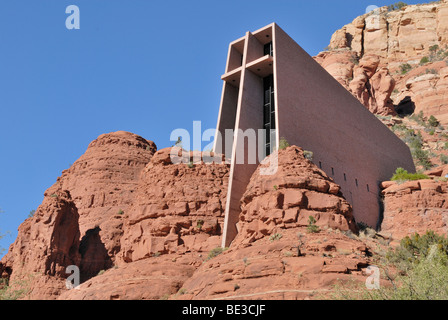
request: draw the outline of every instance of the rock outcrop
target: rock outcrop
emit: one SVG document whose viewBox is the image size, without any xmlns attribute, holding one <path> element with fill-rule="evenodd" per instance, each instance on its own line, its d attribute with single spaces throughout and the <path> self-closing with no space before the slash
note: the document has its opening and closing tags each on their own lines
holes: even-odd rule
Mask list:
<svg viewBox="0 0 448 320">
<path fill-rule="evenodd" d="M 68 192 L 59 190 L 50 195 L 46 195 L 43 202 L 38 208 L 33 216 L 20 225 L 18 232 L 18 237 L 7 254 L 0 263 L 0 273 L 3 278 L 7 278 L 13 290 L 24 290 L 30 299 L 42 299 L 59 295 L 65 287 L 66 267 L 70 265 L 81 265 L 81 256 L 78 250 L 80 241 L 79 220 L 78 211 Z"/>
<path fill-rule="evenodd" d="M 184 295 L 171 297 L 177 299 L 285 299 L 290 300 L 318 298 L 322 299 L 332 291 L 332 287 L 340 281 L 351 279 L 365 279 L 365 269 L 368 265 L 368 249 L 364 242 L 346 236 L 357 229 L 351 213 L 351 207 L 341 195 L 339 186 L 321 170 L 304 157 L 303 150 L 294 145 L 278 152 L 278 171 L 272 176 L 260 175 L 260 170 L 268 165 L 261 164 L 253 175 L 242 199 L 242 210 L 238 225 L 239 233 L 229 249 L 217 257 L 205 262 L 183 286 Z M 314 232 L 309 232 L 310 217 L 314 218 L 314 225 L 318 227 Z"/>
<path fill-rule="evenodd" d="M 198 269 L 182 286 L 182 295 L 173 295 L 172 299 L 202 299 L 270 300 L 289 300 L 322 299 L 329 298 L 335 285 L 345 281 L 355 280 L 366 281 L 366 268 L 369 264 L 368 253 L 368 248 L 362 241 L 350 238 L 336 230 L 327 229 L 317 233 L 308 233 L 306 227 L 279 230 L 275 237 L 265 237 L 255 241 L 250 244 L 237 247 L 232 247 L 218 256 L 205 262 Z"/>
<path fill-rule="evenodd" d="M 207 251 L 219 246 L 221 233 L 224 222 L 224 213 L 227 190 L 229 167 L 227 163 L 215 164 L 206 164 L 202 161 L 185 164 L 172 164 L 170 157 L 171 147 L 157 152 L 142 172 L 140 183 L 136 190 L 132 205 L 125 217 L 126 222 L 123 228 L 124 232 L 121 243 L 122 249 L 119 257 L 126 262 L 136 261 L 155 255 L 193 251 L 198 252 Z"/>
<path fill-rule="evenodd" d="M 73 264 L 80 268 L 82 282 L 96 275 L 100 271 L 109 268 L 114 264 L 116 255 L 120 250 L 120 242 L 122 234 L 123 218 L 122 214 L 132 203 L 133 194 L 138 184 L 140 173 L 149 161 L 156 150 L 155 144 L 135 134 L 121 131 L 102 135 L 90 144 L 85 153 L 69 169 L 64 171 L 55 184 L 46 191 L 44 200 L 34 216 L 23 223 L 19 228 L 18 238 L 11 246 L 8 253 L 1 262 L 2 268 L 8 272 L 0 272 L 12 282 L 26 278 L 31 290 L 30 298 L 55 298 L 65 286 L 65 266 Z M 44 285 L 41 281 L 52 282 L 51 289 L 49 285 Z M 37 273 L 43 274 L 45 279 L 34 275 Z"/>
<path fill-rule="evenodd" d="M 297 147 L 290 147 L 280 152 L 278 158 L 279 169 L 275 175 L 262 177 L 257 169 L 242 200 L 242 210 L 239 226 L 240 232 L 229 250 L 217 259 L 210 254 L 220 246 L 229 170 L 229 165 L 225 163 L 204 164 L 201 160 L 184 164 L 172 164 L 170 156 L 171 148 L 154 152 L 155 146 L 138 136 L 120 132 L 102 136 L 90 145 L 85 155 L 60 177 L 57 183 L 46 191 L 44 201 L 35 214 L 20 226 L 18 237 L 5 258 L 0 263 L 0 274 L 12 284 L 27 280 L 27 299 L 192 299 L 233 296 L 252 297 L 297 299 L 312 298 L 309 292 L 317 290 L 325 295 L 338 278 L 361 277 L 368 262 L 368 249 L 363 241 L 346 235 L 356 230 L 350 206 L 341 195 L 339 186 L 321 170 L 304 157 L 303 150 Z M 66 268 L 71 265 L 79 266 L 81 274 L 81 286 L 76 290 L 66 290 Z M 309 217 L 314 217 L 315 233 L 308 233 Z M 114 178 L 127 172 L 123 179 L 127 183 L 127 188 Z M 115 195 L 116 188 L 125 191 L 120 198 Z M 98 200 L 99 185 L 106 195 Z M 111 179 L 111 186 L 107 186 L 107 179 Z"/>
<path fill-rule="evenodd" d="M 416 114 L 422 111 L 425 116 L 435 115 L 443 125 L 448 125 L 447 72 L 446 63 L 448 55 L 448 1 L 444 0 L 427 4 L 405 6 L 399 10 L 389 11 L 387 7 L 379 8 L 355 19 L 333 34 L 328 50 L 317 55 L 315 59 L 370 110 L 375 114 L 384 115 L 394 114 L 394 107 L 406 100 L 413 102 Z"/>
<path fill-rule="evenodd" d="M 351 231 L 356 232 L 356 225 L 352 215 L 352 209 L 349 203 L 343 198 L 339 187 L 329 176 L 310 161 L 304 157 L 303 150 L 293 145 L 271 156 L 278 156 L 278 168 L 275 174 L 266 176 L 260 174 L 260 170 L 267 165 L 262 163 L 252 176 L 242 200 L 240 220 L 238 226 L 239 233 L 235 241 L 234 245 L 249 243 L 271 235 L 282 229 L 294 229 L 298 227 L 306 227 L 309 223 L 309 216 L 313 217 L 317 226 L 324 226 L 343 231 Z"/>
<path fill-rule="evenodd" d="M 404 183 L 390 182 L 383 182 L 384 208 L 384 219 L 381 228 L 381 233 L 386 236 L 390 237 L 396 242 L 407 236 L 411 235 L 415 233 L 424 234 L 428 231 L 433 231 L 439 234 L 446 235 L 448 231 L 448 183 L 443 179 L 439 180 L 427 179 L 428 180 L 410 181 Z"/>
</svg>

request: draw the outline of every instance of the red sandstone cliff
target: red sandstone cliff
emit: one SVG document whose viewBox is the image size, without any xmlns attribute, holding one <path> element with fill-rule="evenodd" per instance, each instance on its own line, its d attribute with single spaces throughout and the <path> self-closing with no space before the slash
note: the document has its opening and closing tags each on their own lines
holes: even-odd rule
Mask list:
<svg viewBox="0 0 448 320">
<path fill-rule="evenodd" d="M 341 233 L 356 229 L 350 206 L 340 194 L 340 188 L 322 171 L 304 157 L 302 149 L 291 147 L 279 153 L 279 169 L 276 175 L 266 178 L 255 173 L 242 200 L 243 209 L 239 222 L 240 233 L 231 248 L 218 259 L 209 259 L 209 253 L 220 245 L 229 168 L 227 164 L 206 165 L 202 162 L 191 165 L 171 163 L 168 148 L 155 153 L 155 145 L 134 134 L 119 132 L 101 136 L 91 144 L 84 155 L 47 191 L 43 202 L 34 215 L 20 226 L 18 237 L 0 264 L 0 272 L 3 278 L 8 278 L 12 289 L 19 283 L 25 283 L 28 299 L 148 299 L 175 298 L 188 299 L 235 295 L 238 286 L 237 295 L 251 297 L 255 295 L 265 298 L 309 298 L 311 290 L 320 290 L 324 293 L 342 275 L 361 275 L 367 262 L 365 255 L 368 249 L 362 241 L 350 238 Z M 80 266 L 82 286 L 80 290 L 66 290 L 65 285 L 65 268 L 69 265 Z M 310 215 L 314 217 L 321 231 L 314 234 L 306 233 Z M 303 278 L 291 287 L 291 281 L 303 273 Z M 229 269 L 236 262 L 239 267 L 233 271 Z"/>
<path fill-rule="evenodd" d="M 318 62 L 368 108 L 375 114 L 384 115 L 394 114 L 394 107 L 409 100 L 415 104 L 415 113 L 423 112 L 425 116 L 435 115 L 443 125 L 448 125 L 448 66 L 448 4 L 446 0 L 420 5 L 409 5 L 400 10 L 388 11 L 387 6 L 359 17 L 333 34 L 328 50 L 315 57 Z"/>
<path fill-rule="evenodd" d="M 242 210 L 238 226 L 240 232 L 230 248 L 215 258 L 209 259 L 208 254 L 220 244 L 229 169 L 228 165 L 172 165 L 168 149 L 157 151 L 155 144 L 131 133 L 117 132 L 103 135 L 90 144 L 85 154 L 46 191 L 44 199 L 33 217 L 26 220 L 19 228 L 18 237 L 0 263 L 0 277 L 8 279 L 12 289 L 25 287 L 29 299 L 208 299 L 212 298 L 263 299 L 307 299 L 326 296 L 338 279 L 358 278 L 365 281 L 364 269 L 369 262 L 368 253 L 371 240 L 352 236 L 357 226 L 351 215 L 351 208 L 340 192 L 340 188 L 321 170 L 305 159 L 300 148 L 291 147 L 279 153 L 279 172 L 270 178 L 254 174 L 241 202 Z M 333 35 L 329 50 L 318 55 L 316 60 L 371 111 L 379 115 L 394 115 L 397 106 L 405 108 L 414 102 L 416 114 L 421 110 L 426 116 L 435 115 L 444 125 L 448 125 L 448 109 L 446 95 L 448 72 L 446 61 L 448 2 L 443 1 L 390 12 L 381 9 L 378 15 L 369 14 L 359 17 Z M 430 172 L 434 179 L 400 184 L 385 182 L 383 191 L 385 208 L 381 234 L 395 242 L 408 234 L 430 230 L 443 233 L 447 231 L 447 199 L 446 168 L 440 167 Z M 432 136 L 405 119 L 392 118 L 386 121 L 390 126 L 400 124 L 423 133 L 424 149 L 445 154 L 443 132 Z M 65 285 L 65 268 L 70 264 L 81 267 L 81 290 L 66 290 Z M 321 232 L 308 233 L 309 216 L 313 216 Z M 408 63 L 411 69 L 403 74 L 401 67 Z M 428 57 L 428 62 L 420 64 L 423 57 Z"/>
</svg>

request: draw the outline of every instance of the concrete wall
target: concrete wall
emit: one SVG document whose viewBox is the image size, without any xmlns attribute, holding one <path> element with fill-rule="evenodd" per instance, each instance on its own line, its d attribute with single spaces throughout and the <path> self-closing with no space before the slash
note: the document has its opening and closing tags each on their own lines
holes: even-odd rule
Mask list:
<svg viewBox="0 0 448 320">
<path fill-rule="evenodd" d="M 249 164 L 248 147 L 247 139 L 243 133 L 247 133 L 247 129 L 252 129 L 254 133 L 263 128 L 263 115 L 262 111 L 263 101 L 263 84 L 262 79 L 245 68 L 249 48 L 256 46 L 258 41 L 249 33 L 247 33 L 243 58 L 243 67 L 239 92 L 238 97 L 238 104 L 234 126 L 230 126 L 231 122 L 226 120 L 222 115 L 218 127 L 221 133 L 226 129 L 234 129 L 235 131 L 231 161 L 232 161 L 229 179 L 229 188 L 226 201 L 226 214 L 224 226 L 223 246 L 229 246 L 231 242 L 237 234 L 236 224 L 239 218 L 240 208 L 240 201 L 244 193 L 252 175 L 258 166 L 258 162 L 256 158 L 254 162 Z M 224 113 L 227 108 L 226 103 L 228 98 L 224 97 L 222 103 L 222 109 Z M 237 163 L 237 158 L 245 159 L 242 164 Z M 257 148 L 254 152 L 258 153 Z"/>
<path fill-rule="evenodd" d="M 291 145 L 297 145 L 314 153 L 314 161 L 317 165 L 321 164 L 323 170 L 341 185 L 344 196 L 353 205 L 355 220 L 364 222 L 375 228 L 380 217 L 379 194 L 379 182 L 390 179 L 397 167 L 402 167 L 415 173 L 415 168 L 409 148 L 344 88 L 278 26 L 274 25 L 274 62 L 277 102 L 278 138 L 285 137 Z"/>
<path fill-rule="evenodd" d="M 230 82 L 224 84 L 217 130 L 221 132 L 225 140 L 224 129 L 236 129 L 230 158 L 232 162 L 230 173 L 223 238 L 223 246 L 229 246 L 237 233 L 236 224 L 239 218 L 241 198 L 258 163 L 244 164 L 234 163 L 238 156 L 244 154 L 247 162 L 248 147 L 243 136 L 236 130 L 263 129 L 263 84 L 262 77 L 247 69 L 246 65 L 262 57 L 264 44 L 272 40 L 274 47 L 274 55 L 273 66 L 277 130 L 276 143 L 282 136 L 292 145 L 296 145 L 314 153 L 314 163 L 319 166 L 339 184 L 346 199 L 353 205 L 355 220 L 364 222 L 373 227 L 377 226 L 380 220 L 380 196 L 379 183 L 390 178 L 398 166 L 413 172 L 415 169 L 409 148 L 360 103 L 280 28 L 276 24 L 272 24 L 233 42 L 230 46 L 226 72 L 230 73 L 222 77 Z M 243 53 L 243 63 L 236 79 L 232 69 L 238 66 L 235 50 Z M 215 143 L 215 151 L 223 150 Z"/>
</svg>

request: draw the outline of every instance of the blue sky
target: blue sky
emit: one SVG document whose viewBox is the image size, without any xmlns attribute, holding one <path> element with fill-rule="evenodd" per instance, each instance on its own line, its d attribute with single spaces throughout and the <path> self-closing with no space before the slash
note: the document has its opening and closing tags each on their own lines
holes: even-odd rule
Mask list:
<svg viewBox="0 0 448 320">
<path fill-rule="evenodd" d="M 0 207 L 4 212 L 0 214 L 0 234 L 10 232 L 0 243 L 0 247 L 6 248 L 16 239 L 18 227 L 42 201 L 44 191 L 54 183 L 57 177 L 84 153 L 89 143 L 101 134 L 121 130 L 133 132 L 155 142 L 159 149 L 170 146 L 170 132 L 177 128 L 191 129 L 193 121 L 202 121 L 202 130 L 216 127 L 222 84 L 220 77 L 224 71 L 228 45 L 233 40 L 273 22 L 277 23 L 311 55 L 315 55 L 328 45 L 332 33 L 364 12 L 369 5 L 383 6 L 392 3 L 387 1 L 349 0 L 345 1 L 323 0 L 319 1 L 285 0 L 270 1 L 260 0 L 208 0 L 204 1 L 102 0 L 2 0 L 0 12 Z M 65 25 L 66 7 L 73 4 L 80 8 L 80 30 L 68 30 Z"/>
</svg>

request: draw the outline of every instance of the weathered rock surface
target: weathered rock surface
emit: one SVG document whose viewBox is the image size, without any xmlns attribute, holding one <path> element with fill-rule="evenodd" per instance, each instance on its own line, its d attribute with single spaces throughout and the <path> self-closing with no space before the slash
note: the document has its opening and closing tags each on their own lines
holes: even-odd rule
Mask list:
<svg viewBox="0 0 448 320">
<path fill-rule="evenodd" d="M 224 222 L 224 213 L 228 181 L 229 165 L 224 163 L 220 164 L 206 164 L 202 162 L 183 164 L 172 164 L 170 158 L 171 147 L 157 152 L 142 172 L 140 184 L 136 190 L 132 205 L 125 217 L 124 234 L 121 242 L 122 250 L 119 258 L 126 262 L 135 261 L 149 257 L 155 254 L 163 254 L 193 251 L 197 252 L 208 251 L 220 245 L 221 232 Z"/>
<path fill-rule="evenodd" d="M 17 240 L 12 244 L 8 253 L 1 262 L 2 266 L 8 272 L 1 272 L 12 281 L 26 279 L 30 286 L 32 298 L 55 298 L 65 286 L 65 267 L 70 264 L 80 267 L 82 281 L 96 275 L 100 271 L 111 267 L 120 248 L 120 242 L 122 233 L 123 219 L 119 212 L 126 210 L 132 202 L 132 196 L 137 186 L 140 172 L 149 161 L 156 149 L 155 144 L 131 133 L 121 131 L 102 135 L 90 144 L 85 154 L 78 159 L 69 169 L 64 171 L 55 184 L 46 191 L 43 203 L 32 218 L 28 219 L 20 226 Z M 43 274 L 43 277 L 35 277 L 36 273 Z"/>
<path fill-rule="evenodd" d="M 390 236 L 397 242 L 404 237 L 416 233 L 423 234 L 430 230 L 445 235 L 448 231 L 448 182 L 441 180 L 420 180 L 418 181 L 411 181 L 400 184 L 393 182 L 389 182 L 383 183 L 384 190 L 382 192 L 384 196 L 384 219 L 381 228 L 381 233 Z"/>
<path fill-rule="evenodd" d="M 307 233 L 306 228 L 281 229 L 280 236 L 275 240 L 265 237 L 249 244 L 231 248 L 218 256 L 204 263 L 184 284 L 182 288 L 185 294 L 181 296 L 175 294 L 172 299 L 202 299 L 269 300 L 289 300 L 322 299 L 328 298 L 335 284 L 351 279 L 365 281 L 366 277 L 365 269 L 369 263 L 367 256 L 368 250 L 365 244 L 358 240 L 351 239 L 337 231 L 324 230 L 318 233 Z"/>
<path fill-rule="evenodd" d="M 278 171 L 273 175 L 266 176 L 260 174 L 260 169 L 266 166 L 262 164 L 254 173 L 248 185 L 242 200 L 242 211 L 238 225 L 239 232 L 234 245 L 249 243 L 273 234 L 282 229 L 302 227 L 308 225 L 310 216 L 314 217 L 317 226 L 325 226 L 343 231 L 356 231 L 356 225 L 352 215 L 352 209 L 350 205 L 342 196 L 339 186 L 324 172 L 303 156 L 303 150 L 294 145 L 278 152 Z"/>
<path fill-rule="evenodd" d="M 187 164 L 172 164 L 170 158 L 171 148 L 152 153 L 140 137 L 122 133 L 101 136 L 85 153 L 91 156 L 86 165 L 85 155 L 46 192 L 44 201 L 34 216 L 21 225 L 18 238 L 0 265 L 2 277 L 9 278 L 10 283 L 32 276 L 28 283 L 30 292 L 26 298 L 39 299 L 189 299 L 233 296 L 239 286 L 244 297 L 301 299 L 310 297 L 310 290 L 320 290 L 323 294 L 342 276 L 361 276 L 367 262 L 365 255 L 368 249 L 362 241 L 349 238 L 341 232 L 356 230 L 350 206 L 341 195 L 339 186 L 321 170 L 305 158 L 300 147 L 289 147 L 278 154 L 279 169 L 274 176 L 261 176 L 255 173 L 242 200 L 240 233 L 230 249 L 223 256 L 231 260 L 208 259 L 209 252 L 220 245 L 229 168 L 228 164 L 206 164 L 201 161 Z M 82 164 L 91 169 L 90 163 L 95 163 L 91 148 L 112 149 L 111 145 L 117 147 L 119 162 L 128 165 L 133 161 L 122 161 L 128 147 L 133 159 L 141 157 L 138 167 L 128 171 L 134 178 L 127 176 L 128 188 L 121 201 L 108 193 L 113 200 L 109 206 L 95 206 L 95 196 L 91 208 L 83 201 L 90 198 L 78 190 L 91 190 L 86 181 L 91 179 L 92 184 L 106 183 L 102 166 L 97 170 L 84 171 L 87 177 L 81 174 Z M 82 284 L 78 290 L 65 289 L 66 269 L 69 265 L 80 266 Z M 307 235 L 308 216 L 313 216 L 321 232 Z M 107 153 L 108 164 L 114 163 L 114 154 Z M 108 219 L 98 215 L 102 207 Z M 64 187 L 70 187 L 77 196 L 72 195 Z M 235 264 L 239 267 L 233 272 L 229 268 Z M 144 168 L 140 165 L 149 158 Z M 102 185 L 103 190 L 110 190 L 106 185 Z M 223 273 L 227 280 L 221 282 Z M 95 221 L 92 214 L 99 216 Z"/>
<path fill-rule="evenodd" d="M 60 300 L 156 300 L 167 299 L 169 296 L 177 294 L 185 281 L 192 276 L 194 272 L 202 262 L 201 256 L 192 254 L 169 254 L 158 257 L 155 257 L 125 264 L 119 267 L 112 268 L 81 284 L 78 290 L 65 291 L 57 298 Z"/>
<path fill-rule="evenodd" d="M 279 153 L 279 169 L 274 176 L 260 176 L 257 171 L 252 178 L 242 201 L 243 207 L 240 224 L 240 233 L 229 250 L 216 258 L 209 259 L 208 251 L 219 246 L 222 227 L 222 216 L 228 172 L 227 165 L 206 165 L 197 162 L 193 167 L 184 164 L 173 165 L 169 159 L 169 149 L 161 150 L 155 154 L 142 173 L 141 182 L 135 194 L 135 203 L 125 216 L 122 259 L 118 266 L 110 269 L 82 284 L 80 289 L 64 293 L 58 299 L 209 299 L 214 298 L 271 299 L 275 298 L 296 299 L 312 298 L 313 293 L 326 294 L 339 279 L 348 279 L 352 276 L 362 278 L 367 262 L 367 247 L 362 241 L 349 238 L 341 232 L 355 229 L 350 206 L 341 196 L 339 187 L 322 171 L 304 157 L 301 148 L 290 147 Z M 319 233 L 307 234 L 308 216 L 316 217 L 316 224 L 322 229 Z M 261 222 L 256 229 L 250 227 L 257 221 Z M 266 223 L 266 230 L 258 228 L 261 223 Z M 184 201 L 187 205 L 177 206 L 172 205 Z M 197 218 L 203 221 L 198 229 Z M 188 205 L 193 199 L 199 202 Z M 272 240 L 276 233 L 281 235 Z M 191 242 L 190 237 L 198 238 Z M 167 187 L 160 189 L 159 184 Z"/>
<path fill-rule="evenodd" d="M 331 292 L 333 285 L 340 281 L 365 277 L 364 271 L 368 264 L 367 247 L 362 241 L 347 237 L 343 232 L 357 231 L 351 212 L 351 207 L 341 195 L 339 186 L 321 170 L 304 157 L 303 150 L 294 145 L 278 152 L 278 170 L 273 176 L 260 175 L 260 170 L 268 166 L 261 164 L 253 175 L 242 199 L 242 210 L 238 225 L 239 233 L 229 249 L 217 257 L 205 262 L 183 286 L 185 294 L 181 296 L 175 295 L 173 299 L 300 299 L 323 298 Z M 309 216 L 314 218 L 319 229 L 318 233 L 308 233 Z"/>
<path fill-rule="evenodd" d="M 71 195 L 80 215 L 79 224 L 81 235 L 87 241 L 91 238 L 90 245 L 85 245 L 86 255 L 95 256 L 103 256 L 107 259 L 114 260 L 115 255 L 120 249 L 120 241 L 122 233 L 123 220 L 122 213 L 127 211 L 132 203 L 133 195 L 138 185 L 141 172 L 156 151 L 155 143 L 146 140 L 139 136 L 128 132 L 119 131 L 114 133 L 104 134 L 100 136 L 89 145 L 86 152 L 67 170 L 63 171 L 62 175 L 53 186 L 46 191 L 46 195 L 51 195 L 54 189 L 68 190 Z M 102 243 L 92 244 L 100 239 Z M 98 272 L 102 269 L 92 271 Z"/>
<path fill-rule="evenodd" d="M 416 113 L 422 111 L 425 116 L 435 115 L 443 125 L 448 125 L 447 73 L 446 62 L 448 58 L 448 25 L 446 17 L 448 16 L 448 1 L 443 0 L 427 4 L 406 6 L 400 10 L 388 11 L 387 7 L 383 7 L 357 18 L 333 34 L 328 50 L 317 55 L 315 59 L 371 111 L 376 114 L 383 115 L 390 115 L 394 113 L 393 105 L 397 106 L 404 101 L 412 102 Z M 407 64 L 411 71 L 401 69 Z M 427 59 L 427 63 L 421 63 L 423 58 Z"/>
<path fill-rule="evenodd" d="M 66 267 L 70 265 L 79 265 L 81 261 L 81 256 L 78 251 L 80 242 L 79 219 L 78 211 L 67 191 L 56 191 L 52 195 L 46 196 L 43 202 L 36 211 L 33 217 L 27 219 L 19 228 L 18 237 L 7 254 L 0 263 L 0 275 L 4 278 L 8 278 L 12 289 L 29 291 L 29 299 L 43 299 L 58 295 L 65 287 Z"/>
</svg>

